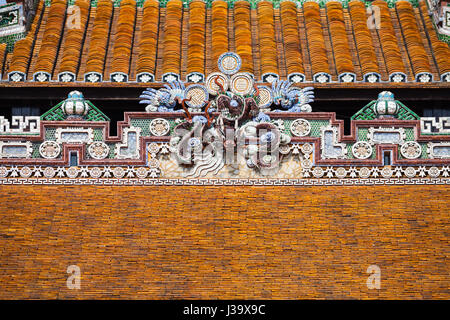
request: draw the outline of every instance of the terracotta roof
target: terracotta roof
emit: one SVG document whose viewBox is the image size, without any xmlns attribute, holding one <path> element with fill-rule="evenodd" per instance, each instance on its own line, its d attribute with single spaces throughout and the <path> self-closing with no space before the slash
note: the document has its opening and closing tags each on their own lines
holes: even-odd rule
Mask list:
<svg viewBox="0 0 450 320">
<path fill-rule="evenodd" d="M 73 74 L 77 81 L 86 81 L 85 75 L 92 72 L 100 74 L 104 81 L 110 81 L 112 73 L 120 74 L 119 81 L 136 82 L 138 74 L 148 74 L 156 78 L 148 82 L 162 81 L 165 74 L 179 75 L 184 82 L 189 74 L 207 75 L 217 70 L 217 58 L 226 51 L 237 52 L 242 59 L 241 71 L 253 73 L 257 80 L 263 80 L 265 75 L 279 76 L 282 80 L 296 74 L 305 75 L 305 81 L 392 81 L 400 81 L 403 73 L 409 82 L 450 81 L 450 50 L 448 45 L 438 39 L 423 0 L 415 7 L 408 1 L 399 1 L 391 8 L 382 0 L 372 2 L 375 13 L 380 12 L 381 20 L 370 18 L 363 1 L 344 2 L 330 1 L 321 6 L 315 2 L 296 3 L 287 1 L 275 6 L 269 1 L 258 2 L 254 7 L 247 1 L 237 1 L 231 6 L 225 1 L 217 0 L 207 4 L 200 0 L 194 0 L 186 7 L 181 0 L 169 0 L 164 8 L 157 0 L 136 1 L 124 0 L 116 8 L 111 0 L 98 0 L 96 7 L 87 0 L 74 0 L 80 11 L 80 19 L 74 19 L 72 10 L 66 10 L 68 0 L 53 0 L 49 6 L 40 5 L 31 30 L 25 38 L 17 42 L 14 51 L 3 58 L 3 81 L 8 80 L 8 73 L 20 72 L 26 75 L 27 81 L 48 81 L 47 75 L 53 81 L 70 81 L 70 77 L 60 78 L 64 73 Z M 78 22 L 79 28 L 70 27 Z"/>
</svg>

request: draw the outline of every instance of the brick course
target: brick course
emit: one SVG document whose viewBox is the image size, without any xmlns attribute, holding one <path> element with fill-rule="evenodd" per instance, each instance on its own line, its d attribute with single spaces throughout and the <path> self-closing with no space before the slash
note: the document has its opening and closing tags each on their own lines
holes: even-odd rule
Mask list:
<svg viewBox="0 0 450 320">
<path fill-rule="evenodd" d="M 94 298 L 191 299 L 301 299 L 305 298 L 406 299 L 450 299 L 449 252 L 449 213 L 450 194 L 447 186 L 287 187 L 123 187 L 75 186 L 0 186 L 0 278 L 2 299 L 21 298 L 79 299 Z M 67 267 L 73 263 L 81 268 L 81 290 L 70 290 L 66 288 Z M 381 267 L 381 290 L 369 290 L 366 285 L 368 266 L 373 264 Z"/>
</svg>

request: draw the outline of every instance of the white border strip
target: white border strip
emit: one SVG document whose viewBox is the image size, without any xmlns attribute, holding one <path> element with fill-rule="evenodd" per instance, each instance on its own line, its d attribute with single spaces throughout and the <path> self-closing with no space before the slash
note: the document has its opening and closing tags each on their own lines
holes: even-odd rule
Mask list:
<svg viewBox="0 0 450 320">
<path fill-rule="evenodd" d="M 353 186 L 376 185 L 450 185 L 450 178 L 393 178 L 389 179 L 381 178 L 355 179 L 154 179 L 100 178 L 96 179 L 86 178 L 73 179 L 69 178 L 0 178 L 0 185 L 88 185 L 111 186 Z"/>
</svg>

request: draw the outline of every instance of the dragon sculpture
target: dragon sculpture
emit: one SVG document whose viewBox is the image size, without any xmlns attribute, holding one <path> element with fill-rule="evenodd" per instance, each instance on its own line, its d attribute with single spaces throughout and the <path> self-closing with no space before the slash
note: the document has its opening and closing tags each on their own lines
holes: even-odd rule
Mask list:
<svg viewBox="0 0 450 320">
<path fill-rule="evenodd" d="M 159 90 L 151 89 L 145 90 L 140 97 L 140 104 L 147 104 L 146 112 L 184 112 L 184 119 L 174 127 L 170 142 L 170 150 L 178 163 L 186 167 L 185 177 L 197 177 L 204 176 L 210 173 L 216 174 L 227 164 L 233 165 L 235 160 L 235 154 L 240 154 L 244 156 L 248 167 L 257 170 L 263 175 L 272 175 L 278 171 L 280 162 L 283 155 L 279 153 L 280 146 L 290 143 L 290 136 L 280 131 L 276 125 L 272 123 L 269 115 L 264 112 L 270 104 L 275 108 L 274 112 L 312 112 L 309 103 L 314 101 L 313 87 L 302 88 L 295 87 L 288 81 L 273 81 L 271 88 L 266 86 L 257 86 L 252 77 L 236 71 L 231 75 L 221 68 L 219 58 L 219 69 L 224 72 L 211 74 L 205 81 L 205 86 L 193 85 L 186 88 L 183 82 L 179 81 L 171 82 Z M 192 112 L 192 108 L 186 107 L 193 105 L 192 96 L 187 92 L 195 86 L 195 90 L 208 91 L 214 98 L 196 103 L 197 109 L 203 112 Z M 235 76 L 240 76 L 240 85 L 228 88 Z M 233 53 L 226 53 L 235 57 L 240 58 Z M 265 97 L 260 93 L 265 89 Z M 241 87 L 246 87 L 247 91 L 243 91 Z"/>
<path fill-rule="evenodd" d="M 222 136 L 214 125 L 214 118 L 209 114 L 208 110 L 211 106 L 211 102 L 208 103 L 203 115 L 192 116 L 185 104 L 188 99 L 182 99 L 182 107 L 185 113 L 185 121 L 175 126 L 170 143 L 170 150 L 180 164 L 191 166 L 191 171 L 184 175 L 187 177 L 205 175 L 210 172 L 216 173 L 224 166 L 222 149 L 223 143 Z"/>
</svg>

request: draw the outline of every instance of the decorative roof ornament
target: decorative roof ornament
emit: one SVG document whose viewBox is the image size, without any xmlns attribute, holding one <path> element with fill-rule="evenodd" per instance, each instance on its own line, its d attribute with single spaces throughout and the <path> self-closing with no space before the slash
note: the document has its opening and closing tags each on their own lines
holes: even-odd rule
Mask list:
<svg viewBox="0 0 450 320">
<path fill-rule="evenodd" d="M 311 106 L 308 104 L 314 101 L 314 96 L 313 87 L 308 87 L 301 89 L 297 87 L 291 87 L 293 83 L 288 81 L 274 81 L 272 84 L 272 90 L 273 100 L 275 105 L 281 107 L 281 110 L 276 111 L 299 112 L 311 112 L 312 110 Z"/>
<path fill-rule="evenodd" d="M 189 107 L 188 112 L 201 112 L 206 105 L 211 102 L 209 110 L 223 112 L 223 117 L 238 117 L 240 120 L 244 113 L 251 109 L 252 121 L 270 121 L 270 117 L 264 113 L 269 112 L 272 105 L 279 108 L 276 112 L 311 112 L 313 108 L 308 104 L 314 101 L 314 87 L 308 87 L 301 89 L 295 86 L 293 81 L 286 80 L 282 81 L 274 77 L 271 86 L 257 86 L 255 79 L 251 74 L 244 72 L 239 72 L 241 65 L 241 58 L 235 52 L 225 52 L 218 58 L 218 67 L 220 71 L 209 74 L 204 85 L 196 84 L 191 85 L 186 88 L 183 81 L 171 81 L 162 88 L 158 90 L 151 88 L 146 89 L 140 96 L 140 104 L 147 104 L 146 112 L 171 112 L 183 110 L 175 110 L 177 103 L 180 107 L 183 101 Z"/>
<path fill-rule="evenodd" d="M 394 94 L 392 92 L 388 91 L 383 91 L 378 95 L 378 99 L 377 101 L 373 106 L 374 111 L 377 116 L 380 117 L 393 117 L 397 112 L 399 108 L 394 98 Z"/>
<path fill-rule="evenodd" d="M 68 94 L 68 98 L 61 102 L 45 113 L 40 117 L 41 120 L 48 121 L 62 121 L 66 120 L 79 121 L 109 121 L 110 119 L 104 114 L 88 100 L 84 99 L 83 94 L 79 91 L 73 91 Z"/>
<path fill-rule="evenodd" d="M 218 60 L 218 66 L 220 71 L 225 74 L 230 75 L 237 73 L 240 69 L 241 67 L 242 61 L 239 55 L 235 53 L 231 52 L 226 52 L 221 55 Z"/>
<path fill-rule="evenodd" d="M 69 93 L 69 94 L 67 99 L 62 103 L 61 108 L 66 115 L 67 113 L 68 117 L 66 120 L 72 120 L 75 118 L 83 118 L 88 112 L 90 107 L 88 103 L 84 99 L 84 97 L 82 93 L 78 91 L 73 91 Z"/>
<path fill-rule="evenodd" d="M 359 111 L 351 117 L 352 120 L 373 120 L 379 118 L 394 118 L 402 120 L 416 120 L 420 119 L 420 117 L 395 98 L 393 93 L 389 91 L 383 91 L 378 95 L 378 99 L 372 101 Z"/>
<path fill-rule="evenodd" d="M 221 89 L 224 92 L 228 90 L 230 79 L 225 74 L 218 72 L 214 72 L 208 76 L 205 82 L 205 85 L 210 95 L 215 95 L 219 94 Z"/>
<path fill-rule="evenodd" d="M 146 89 L 140 96 L 140 104 L 147 104 L 146 111 L 149 112 L 173 112 L 177 102 L 180 103 L 185 98 L 187 89 L 185 87 L 184 82 L 176 80 L 164 85 L 164 88 L 157 90 L 150 88 Z"/>
<path fill-rule="evenodd" d="M 185 114 L 185 120 L 175 126 L 171 135 L 170 146 L 171 151 L 179 163 L 186 167 L 184 177 L 200 177 L 212 172 L 216 173 L 227 163 L 231 163 L 238 149 L 243 151 L 248 167 L 257 171 L 263 175 L 271 175 L 277 172 L 280 166 L 279 148 L 285 150 L 291 138 L 271 122 L 270 116 L 265 113 L 273 102 L 290 112 L 310 111 L 310 107 L 307 103 L 312 102 L 314 98 L 312 88 L 303 88 L 291 87 L 292 83 L 288 81 L 274 81 L 272 89 L 266 86 L 257 86 L 253 77 L 246 73 L 239 72 L 239 55 L 232 53 L 225 53 L 219 60 L 219 69 L 223 72 L 217 72 L 209 75 L 206 81 L 206 88 L 196 84 L 195 91 L 188 88 L 186 91 L 196 93 L 191 95 L 186 94 L 180 103 Z M 163 99 L 161 90 L 148 89 L 150 100 L 141 101 L 141 103 L 153 102 L 157 104 Z M 192 109 L 203 114 L 191 114 Z M 226 58 L 230 59 L 227 64 L 223 62 Z M 141 98 L 147 96 L 146 92 Z M 207 102 L 206 107 L 201 106 Z M 208 93 L 213 98 L 209 99 Z"/>
<path fill-rule="evenodd" d="M 239 95 L 243 96 L 248 95 L 253 91 L 254 85 L 255 84 L 253 78 L 247 73 L 236 73 L 231 77 L 230 84 L 230 89 L 233 94 Z"/>
<path fill-rule="evenodd" d="M 207 103 L 209 99 L 209 94 L 207 90 L 204 86 L 200 85 L 191 85 L 186 89 L 185 94 L 186 99 L 187 99 L 186 103 L 189 107 L 191 112 L 192 111 L 201 112 L 201 108 L 203 108 Z"/>
</svg>

